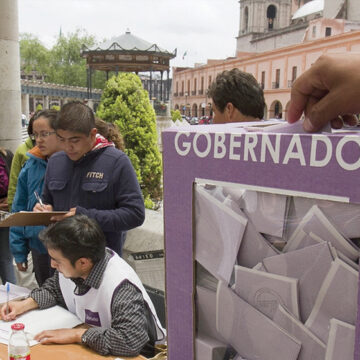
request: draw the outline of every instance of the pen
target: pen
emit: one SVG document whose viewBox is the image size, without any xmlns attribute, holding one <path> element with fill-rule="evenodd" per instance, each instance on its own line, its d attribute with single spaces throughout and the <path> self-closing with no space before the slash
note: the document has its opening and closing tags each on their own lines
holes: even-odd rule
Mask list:
<svg viewBox="0 0 360 360">
<path fill-rule="evenodd" d="M 44 207 L 44 205 L 37 191 L 34 191 L 35 196 L 41 207 Z"/>
<path fill-rule="evenodd" d="M 10 283 L 8 282 L 7 281 L 6 286 L 7 300 L 6 311 L 6 315 L 8 315 L 9 311 L 9 297 L 10 287 Z"/>
</svg>

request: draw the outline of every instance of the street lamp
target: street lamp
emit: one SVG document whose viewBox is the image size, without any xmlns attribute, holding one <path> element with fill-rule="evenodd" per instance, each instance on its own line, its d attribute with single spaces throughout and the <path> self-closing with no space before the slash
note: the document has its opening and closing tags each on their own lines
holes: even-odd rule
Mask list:
<svg viewBox="0 0 360 360">
<path fill-rule="evenodd" d="M 185 114 L 187 117 L 187 102 L 188 92 L 185 92 Z"/>
</svg>

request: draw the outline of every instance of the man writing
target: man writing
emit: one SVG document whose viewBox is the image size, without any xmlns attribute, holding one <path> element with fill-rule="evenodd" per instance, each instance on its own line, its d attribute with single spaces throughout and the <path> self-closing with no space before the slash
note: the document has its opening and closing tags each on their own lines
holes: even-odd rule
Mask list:
<svg viewBox="0 0 360 360">
<path fill-rule="evenodd" d="M 103 233 L 96 222 L 83 215 L 77 215 L 65 219 L 50 226 L 42 231 L 39 237 L 47 249 L 51 259 L 51 266 L 56 269 L 54 276 L 46 280 L 42 287 L 33 290 L 29 298 L 22 301 L 14 301 L 9 303 L 9 313 L 6 315 L 6 304 L 1 308 L 1 318 L 6 321 L 14 320 L 17 316 L 27 311 L 38 308 L 43 309 L 56 305 L 62 306 L 78 316 L 85 323 L 92 327 L 85 329 L 81 328 L 52 330 L 44 331 L 36 335 L 34 339 L 44 344 L 53 343 L 63 344 L 74 343 L 85 344 L 102 355 L 110 354 L 120 356 L 136 356 L 141 353 L 147 356 L 153 355 L 153 343 L 165 335 L 158 319 L 153 305 L 140 280 L 132 268 L 112 250 L 105 248 L 105 238 Z"/>
<path fill-rule="evenodd" d="M 37 203 L 33 211 L 68 211 L 65 218 L 80 213 L 96 220 L 105 234 L 107 246 L 121 255 L 124 238 L 123 232 L 141 225 L 144 221 L 145 211 L 142 195 L 134 170 L 128 157 L 121 151 L 117 149 L 103 137 L 97 134 L 94 115 L 89 107 L 80 102 L 71 102 L 64 105 L 59 112 L 55 128 L 57 136 L 64 150 L 53 155 L 48 163 L 42 197 L 44 205 Z M 64 217 L 53 217 L 56 222 Z"/>
</svg>

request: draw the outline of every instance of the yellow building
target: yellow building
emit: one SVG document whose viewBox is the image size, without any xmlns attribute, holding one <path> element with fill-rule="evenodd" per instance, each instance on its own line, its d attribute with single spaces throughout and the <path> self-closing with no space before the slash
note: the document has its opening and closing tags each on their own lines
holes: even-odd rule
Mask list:
<svg viewBox="0 0 360 360">
<path fill-rule="evenodd" d="M 360 52 L 360 7 L 355 5 L 355 0 L 314 0 L 310 1 L 298 0 L 240 0 L 240 25 L 237 40 L 236 57 L 219 60 L 208 60 L 206 64 L 198 65 L 193 68 L 185 68 L 173 67 L 172 96 L 172 108 L 177 109 L 188 116 L 202 116 L 211 114 L 211 100 L 207 96 L 207 89 L 219 72 L 236 68 L 253 74 L 263 88 L 266 102 L 265 118 L 281 117 L 286 119 L 291 87 L 294 80 L 314 63 L 318 57 L 325 53 Z"/>
</svg>

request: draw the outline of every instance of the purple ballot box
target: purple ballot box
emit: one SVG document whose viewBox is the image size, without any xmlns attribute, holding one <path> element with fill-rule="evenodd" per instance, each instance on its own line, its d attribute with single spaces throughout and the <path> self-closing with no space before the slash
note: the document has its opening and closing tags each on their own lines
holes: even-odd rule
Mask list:
<svg viewBox="0 0 360 360">
<path fill-rule="evenodd" d="M 300 258 L 303 247 L 328 242 L 330 252 L 327 258 L 330 262 L 348 263 L 342 267 L 351 275 L 358 261 L 360 230 L 360 135 L 347 133 L 295 134 L 289 131 L 267 128 L 263 131 L 266 122 L 259 123 L 214 125 L 171 128 L 163 132 L 164 199 L 167 328 L 168 336 L 168 360 L 196 359 L 196 345 L 206 334 L 201 334 L 204 324 L 198 324 L 199 319 L 204 317 L 204 308 L 197 309 L 202 300 L 197 298 L 197 286 L 204 287 L 217 294 L 215 303 L 207 308 L 219 313 L 209 315 L 216 320 L 217 331 L 227 333 L 226 323 L 220 321 L 224 315 L 230 319 L 236 319 L 244 308 L 249 308 L 249 322 L 253 316 L 260 323 L 277 330 L 279 326 L 265 314 L 259 314 L 254 304 L 268 302 L 285 306 L 275 289 L 269 289 L 260 283 L 253 284 L 253 299 L 243 299 L 240 291 L 234 292 L 235 266 L 255 267 L 269 272 L 266 278 L 275 279 L 279 276 L 267 270 L 262 260 L 282 256 L 294 250 L 291 274 L 299 274 L 297 280 L 301 283 L 305 277 L 308 282 L 312 277 L 311 273 L 305 273 Z M 306 292 L 298 294 L 300 310 L 307 304 L 321 304 L 313 311 L 324 312 L 328 303 L 333 304 L 330 291 L 335 285 L 327 279 L 328 284 L 320 284 L 325 290 L 312 299 L 306 299 Z M 214 343 L 228 341 L 225 345 L 234 350 L 239 358 L 251 358 L 251 351 L 235 338 L 216 338 L 216 331 L 212 331 L 215 335 L 207 342 Z M 282 351 L 295 354 L 301 341 L 297 337 L 301 330 L 293 333 L 280 325 L 280 331 L 288 341 L 289 347 Z M 360 359 L 360 317 L 359 320 L 345 317 L 336 319 L 356 328 L 355 359 Z M 316 339 L 323 353 L 328 340 L 328 332 L 323 332 L 321 342 L 310 330 L 306 332 L 307 339 Z M 260 339 L 266 326 L 258 325 L 262 330 L 250 329 L 249 341 Z M 307 215 L 314 206 L 321 217 L 315 222 Z M 290 314 L 289 318 L 298 324 L 297 329 L 304 329 L 303 324 L 296 314 Z M 309 351 L 303 347 L 298 358 L 306 359 Z M 236 323 L 238 333 L 247 332 L 245 321 L 242 327 Z M 332 318 L 332 313 L 327 314 L 328 321 L 337 316 L 342 317 L 343 313 L 339 310 Z M 312 329 L 318 329 L 317 316 L 313 316 Z M 264 349 L 254 348 L 254 355 L 265 353 Z M 226 300 L 234 305 L 226 307 L 223 294 L 227 294 Z M 358 307 L 358 299 L 349 299 Z M 324 273 L 320 280 L 328 278 Z M 320 299 L 326 295 L 326 302 Z M 332 344 L 338 340 L 331 338 Z M 269 349 L 269 354 L 277 349 Z M 311 228 L 313 222 L 317 227 Z"/>
</svg>

